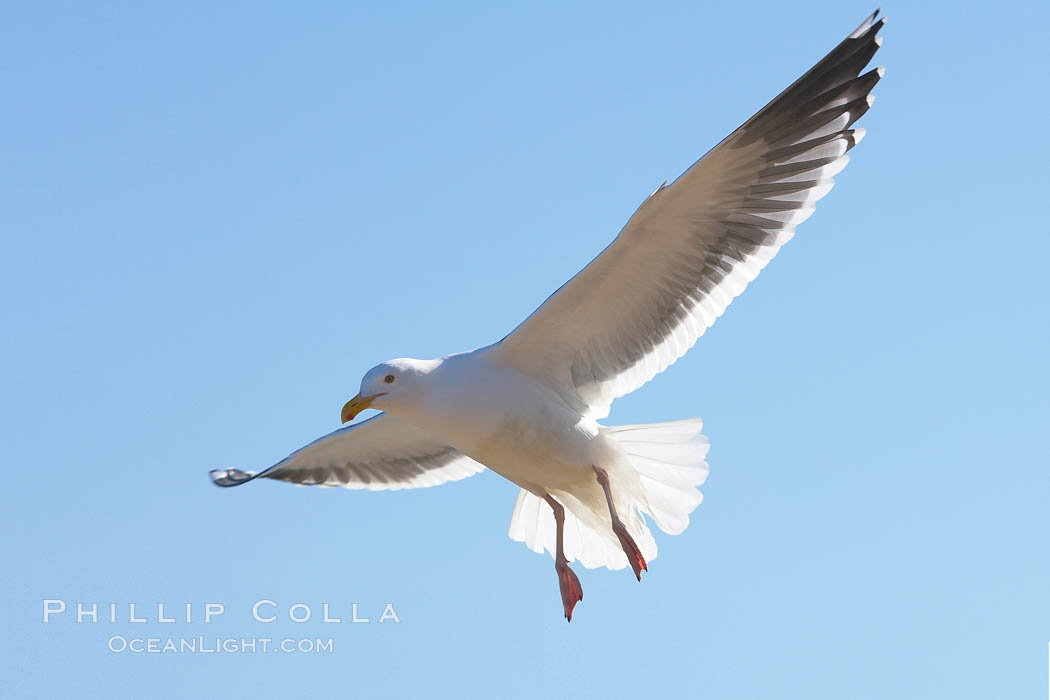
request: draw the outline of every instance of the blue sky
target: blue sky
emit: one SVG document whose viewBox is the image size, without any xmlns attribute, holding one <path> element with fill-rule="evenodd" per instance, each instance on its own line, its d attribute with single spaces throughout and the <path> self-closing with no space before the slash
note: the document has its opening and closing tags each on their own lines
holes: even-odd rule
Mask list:
<svg viewBox="0 0 1050 700">
<path fill-rule="evenodd" d="M 391 356 L 431 357 L 487 344 L 506 333 L 612 238 L 642 198 L 688 165 L 820 58 L 874 8 L 858 3 L 536 5 L 532 6 L 307 3 L 33 4 L 6 7 L 0 33 L 0 139 L 1 323 L 0 417 L 6 450 L 0 660 L 5 697 L 401 696 L 815 698 L 1039 697 L 1046 690 L 1050 613 L 1047 324 L 1046 115 L 1046 2 L 888 6 L 878 101 L 862 122 L 869 134 L 814 217 L 684 360 L 614 407 L 610 425 L 703 416 L 712 447 L 705 501 L 682 536 L 659 536 L 660 553 L 641 585 L 626 572 L 578 570 L 586 594 L 570 626 L 563 621 L 552 563 L 505 537 L 517 488 L 490 473 L 439 488 L 390 494 L 297 488 L 274 482 L 221 491 L 206 479 L 213 466 L 263 467 L 333 427 L 364 370 Z M 111 636 L 334 638 L 332 654 L 132 654 L 107 651 Z M 77 625 L 68 614 L 42 624 L 43 599 L 121 604 L 121 622 Z M 194 623 L 128 623 L 127 603 L 143 607 L 197 605 Z M 251 604 L 274 599 L 281 621 L 254 623 Z M 295 625 L 283 617 L 294 602 L 310 605 L 315 619 Z M 223 602 L 227 612 L 208 626 L 199 620 L 205 602 Z M 344 623 L 318 622 L 324 601 Z M 389 601 L 402 622 L 376 622 Z M 348 624 L 353 602 L 372 623 Z"/>
</svg>

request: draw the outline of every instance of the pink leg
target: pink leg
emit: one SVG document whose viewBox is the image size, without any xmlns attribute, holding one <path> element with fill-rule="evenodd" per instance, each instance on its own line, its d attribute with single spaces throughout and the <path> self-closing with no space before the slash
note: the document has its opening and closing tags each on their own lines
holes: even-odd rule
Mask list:
<svg viewBox="0 0 1050 700">
<path fill-rule="evenodd" d="M 619 541 L 638 580 L 641 581 L 641 571 L 647 571 L 647 565 L 636 543 L 617 514 L 612 496 L 607 472 L 602 468 L 595 466 L 593 468 L 597 476 L 598 481 L 602 487 L 607 501 L 611 517 L 613 530 Z"/>
<path fill-rule="evenodd" d="M 557 536 L 555 566 L 558 577 L 564 612 L 567 621 L 571 622 L 573 609 L 576 603 L 582 600 L 582 588 L 578 578 L 569 566 L 564 553 L 564 507 L 550 495 L 546 495 L 545 499 L 554 512 Z"/>
</svg>

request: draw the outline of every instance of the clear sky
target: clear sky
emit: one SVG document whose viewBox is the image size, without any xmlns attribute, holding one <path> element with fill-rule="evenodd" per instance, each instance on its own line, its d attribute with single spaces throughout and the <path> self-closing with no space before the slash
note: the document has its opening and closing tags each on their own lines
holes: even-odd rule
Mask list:
<svg viewBox="0 0 1050 700">
<path fill-rule="evenodd" d="M 661 551 L 641 585 L 627 572 L 577 570 L 586 593 L 571 625 L 564 622 L 552 563 L 506 537 L 517 488 L 491 473 L 437 488 L 395 494 L 313 489 L 268 482 L 225 491 L 209 484 L 210 467 L 263 467 L 333 427 L 365 370 L 390 356 L 434 357 L 498 340 L 614 236 L 637 204 L 663 180 L 672 178 L 830 50 L 874 8 L 857 2 L 759 3 L 505 4 L 275 3 L 8 3 L 0 23 L 0 190 L 3 461 L 0 674 L 3 697 L 391 697 L 1022 698 L 1046 693 L 1050 617 L 1047 256 L 1047 2 L 891 4 L 878 63 L 888 66 L 862 144 L 813 218 L 684 360 L 614 407 L 610 425 L 702 416 L 712 445 L 705 501 L 682 536 L 657 535 Z M 334 639 L 333 653 L 137 653 L 108 651 L 109 639 L 196 637 Z M 73 621 L 75 603 L 119 603 L 117 623 Z M 158 623 L 156 603 L 194 607 L 193 622 Z M 249 613 L 254 601 L 275 600 L 280 622 L 258 623 Z M 71 609 L 43 624 L 43 599 L 65 600 Z M 286 620 L 293 603 L 310 605 L 314 618 L 299 625 Z M 201 619 L 209 601 L 226 607 L 209 625 Z M 377 622 L 389 602 L 401 621 Z M 343 623 L 320 622 L 324 602 Z M 128 622 L 129 602 L 151 621 Z M 352 603 L 371 623 L 350 623 Z"/>
</svg>

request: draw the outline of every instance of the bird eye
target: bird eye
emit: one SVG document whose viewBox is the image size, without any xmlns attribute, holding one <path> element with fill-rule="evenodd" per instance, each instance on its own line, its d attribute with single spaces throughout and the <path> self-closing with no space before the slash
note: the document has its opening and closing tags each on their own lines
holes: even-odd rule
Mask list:
<svg viewBox="0 0 1050 700">
<path fill-rule="evenodd" d="M 386 375 L 384 378 L 385 383 L 389 384 L 394 382 L 395 381 L 395 377 L 391 374 L 392 375 Z"/>
</svg>

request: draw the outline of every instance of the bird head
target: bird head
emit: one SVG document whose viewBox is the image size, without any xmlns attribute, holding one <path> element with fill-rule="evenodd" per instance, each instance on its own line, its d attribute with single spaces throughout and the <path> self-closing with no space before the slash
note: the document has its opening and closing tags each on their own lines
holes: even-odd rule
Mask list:
<svg viewBox="0 0 1050 700">
<path fill-rule="evenodd" d="M 341 414 L 342 423 L 346 423 L 352 420 L 361 412 L 369 408 L 374 408 L 385 411 L 413 404 L 420 396 L 425 377 L 433 369 L 433 362 L 406 358 L 400 358 L 381 363 L 368 371 L 361 380 L 359 393 L 344 405 Z"/>
</svg>

